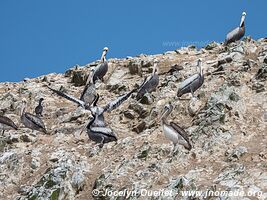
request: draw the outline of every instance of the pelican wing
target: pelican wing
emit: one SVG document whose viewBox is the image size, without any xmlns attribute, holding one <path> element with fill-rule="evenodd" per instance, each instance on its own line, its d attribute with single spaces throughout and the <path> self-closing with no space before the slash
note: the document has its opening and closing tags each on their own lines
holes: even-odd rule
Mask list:
<svg viewBox="0 0 267 200">
<path fill-rule="evenodd" d="M 48 86 L 47 86 L 48 88 L 58 95 L 66 99 L 75 103 L 84 108 L 85 108 L 85 103 L 83 101 L 76 98 L 72 96 L 62 92 L 54 89 Z"/>
<path fill-rule="evenodd" d="M 170 122 L 170 124 L 172 127 L 172 128 L 176 130 L 181 137 L 185 140 L 187 144 L 184 145 L 185 148 L 189 150 L 191 150 L 192 147 L 190 143 L 189 138 L 187 134 L 184 129 L 183 129 L 178 125 L 173 122 Z"/>
<path fill-rule="evenodd" d="M 98 65 L 95 69 L 95 71 L 93 75 L 93 82 L 97 81 L 98 79 L 102 79 L 104 77 L 108 70 L 108 62 L 106 61 Z"/>
<path fill-rule="evenodd" d="M 137 100 L 141 99 L 143 95 L 147 92 L 147 88 L 149 84 L 149 82 L 152 78 L 151 74 L 150 76 L 146 77 L 145 78 L 143 82 L 140 86 L 137 93 L 136 98 Z"/>
<path fill-rule="evenodd" d="M 115 134 L 113 132 L 110 128 L 104 127 L 92 127 L 90 128 L 92 132 L 95 132 L 103 134 L 110 137 L 115 137 L 116 138 Z"/>
<path fill-rule="evenodd" d="M 0 116 L 0 123 L 7 125 L 15 129 L 16 131 L 18 128 L 12 120 L 7 117 L 3 116 Z"/>
<path fill-rule="evenodd" d="M 237 36 L 240 30 L 240 28 L 238 27 L 232 30 L 232 31 L 227 34 L 226 39 L 228 41 L 229 41 L 236 37 L 236 34 Z"/>
<path fill-rule="evenodd" d="M 245 30 L 239 27 L 236 28 L 227 34 L 225 41 L 225 44 L 228 44 L 235 41 L 239 40 L 244 36 L 245 32 Z"/>
<path fill-rule="evenodd" d="M 181 89 L 189 85 L 197 79 L 198 79 L 199 75 L 200 74 L 196 74 L 192 76 L 183 81 L 179 86 L 179 89 Z"/>
<path fill-rule="evenodd" d="M 90 106 L 93 102 L 95 98 L 96 94 L 96 89 L 94 84 L 90 83 L 87 85 L 86 85 L 81 95 L 80 100 L 84 102 L 86 104 Z"/>
<path fill-rule="evenodd" d="M 103 112 L 107 111 L 109 112 L 120 106 L 122 103 L 130 97 L 132 93 L 136 91 L 136 89 L 133 89 L 133 90 L 126 94 L 121 96 L 114 100 L 110 102 L 104 107 L 104 111 Z"/>
<path fill-rule="evenodd" d="M 38 117 L 34 115 L 29 113 L 25 113 L 25 117 L 30 121 L 40 128 L 44 130 L 45 130 L 46 133 L 46 129 L 44 124 L 42 120 Z"/>
</svg>

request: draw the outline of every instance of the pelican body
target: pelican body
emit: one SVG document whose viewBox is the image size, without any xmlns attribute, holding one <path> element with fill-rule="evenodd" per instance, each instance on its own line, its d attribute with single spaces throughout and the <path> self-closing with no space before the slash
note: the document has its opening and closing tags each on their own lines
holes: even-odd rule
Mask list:
<svg viewBox="0 0 267 200">
<path fill-rule="evenodd" d="M 18 128 L 13 121 L 9 118 L 4 116 L 0 116 L 0 129 L 2 130 L 2 134 L 4 134 L 4 131 L 13 129 L 17 130 Z"/>
<path fill-rule="evenodd" d="M 88 136 L 91 140 L 97 143 L 101 143 L 100 144 L 101 149 L 105 143 L 114 142 L 112 141 L 117 141 L 117 138 L 113 131 L 110 128 L 106 127 L 106 125 L 103 113 L 104 113 L 104 109 L 95 105 L 95 106 L 90 109 L 91 113 L 93 117 L 88 124 L 86 128 Z"/>
<path fill-rule="evenodd" d="M 118 107 L 131 96 L 132 93 L 135 92 L 135 89 L 126 94 L 121 96 L 114 100 L 110 102 L 104 107 L 99 107 L 96 105 L 99 98 L 98 94 L 97 97 L 93 104 L 93 105 L 90 109 L 93 119 L 91 119 L 86 128 L 87 132 L 89 138 L 97 143 L 100 143 L 100 147 L 103 147 L 104 143 L 113 142 L 113 141 L 117 141 L 117 138 L 113 131 L 108 127 L 106 125 L 104 115 L 105 112 L 110 112 Z"/>
<path fill-rule="evenodd" d="M 159 83 L 159 77 L 157 73 L 157 68 L 158 60 L 154 61 L 153 71 L 151 75 L 147 78 L 146 77 L 144 81 L 141 85 L 137 93 L 136 100 L 140 100 L 146 93 L 150 93 L 156 89 Z"/>
<path fill-rule="evenodd" d="M 103 77 L 104 77 L 108 70 L 108 63 L 106 59 L 106 55 L 109 49 L 106 46 L 103 50 L 102 56 L 101 57 L 101 61 L 100 61 L 101 63 L 97 66 L 96 67 L 93 77 L 93 82 L 94 82 L 100 79 L 101 80 L 103 81 Z"/>
<path fill-rule="evenodd" d="M 225 41 L 225 43 L 223 44 L 227 45 L 233 42 L 240 40 L 245 34 L 245 20 L 246 12 L 243 12 L 242 14 L 241 21 L 239 27 L 236 28 L 227 34 Z"/>
<path fill-rule="evenodd" d="M 173 106 L 171 104 L 167 104 L 164 108 L 163 114 L 161 118 L 163 131 L 166 137 L 167 138 L 173 142 L 174 146 L 174 151 L 176 151 L 176 148 L 177 144 L 183 145 L 187 150 L 191 150 L 192 148 L 187 134 L 184 129 L 180 127 L 180 126 L 173 122 L 169 122 L 168 123 L 167 118 L 172 111 L 173 110 Z"/>
<path fill-rule="evenodd" d="M 187 93 L 191 93 L 194 98 L 194 93 L 197 89 L 201 87 L 204 82 L 204 78 L 202 66 L 202 62 L 199 58 L 197 66 L 199 67 L 199 73 L 196 74 L 190 77 L 185 80 L 179 85 L 177 93 L 177 97 L 181 97 L 183 95 Z"/>
<path fill-rule="evenodd" d="M 43 108 L 42 103 L 44 99 L 42 98 L 39 99 L 39 104 L 38 105 L 35 109 L 35 113 L 38 117 L 42 117 L 43 115 L 42 116 Z"/>
<path fill-rule="evenodd" d="M 96 90 L 95 83 L 93 79 L 94 74 L 94 70 L 93 68 L 87 79 L 86 85 L 85 86 L 80 97 L 80 100 L 83 101 L 86 105 L 91 106 L 91 105 L 93 102 L 96 96 Z"/>
<path fill-rule="evenodd" d="M 47 133 L 45 126 L 42 120 L 37 116 L 27 112 L 25 112 L 26 108 L 26 101 L 24 100 L 22 104 L 21 115 L 21 121 L 24 126 L 32 130 L 36 130 L 45 133 Z"/>
</svg>

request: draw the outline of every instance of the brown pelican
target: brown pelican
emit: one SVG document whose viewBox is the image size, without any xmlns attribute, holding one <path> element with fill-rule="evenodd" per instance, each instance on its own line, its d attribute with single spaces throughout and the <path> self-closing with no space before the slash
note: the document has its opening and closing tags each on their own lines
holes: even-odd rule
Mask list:
<svg viewBox="0 0 267 200">
<path fill-rule="evenodd" d="M 113 141 L 117 141 L 117 138 L 112 130 L 106 126 L 104 115 L 105 111 L 110 112 L 118 107 L 126 100 L 130 97 L 133 92 L 135 92 L 135 89 L 126 94 L 121 96 L 114 100 L 110 102 L 104 107 L 99 107 L 96 105 L 98 100 L 98 96 L 90 109 L 91 113 L 93 117 L 90 121 L 86 127 L 87 133 L 90 139 L 96 142 L 96 143 L 100 143 L 100 147 L 103 147 L 104 143 L 112 142 Z"/>
<path fill-rule="evenodd" d="M 92 68 L 90 73 L 87 79 L 87 81 L 82 93 L 80 97 L 80 100 L 84 102 L 85 102 L 85 104 L 90 106 L 93 102 L 96 96 L 96 90 L 95 83 L 93 79 L 94 74 L 95 70 L 96 69 Z"/>
<path fill-rule="evenodd" d="M 0 116 L 0 128 L 2 131 L 2 133 L 3 135 L 5 130 L 9 130 L 13 129 L 17 130 L 18 128 L 12 120 L 7 117 L 3 116 Z"/>
<path fill-rule="evenodd" d="M 183 145 L 187 150 L 191 150 L 192 146 L 191 145 L 187 134 L 184 129 L 183 130 L 180 126 L 173 122 L 169 122 L 168 123 L 167 118 L 172 111 L 173 110 L 173 106 L 171 104 L 167 104 L 164 108 L 161 119 L 162 121 L 162 125 L 163 131 L 166 137 L 173 142 L 174 146 L 174 152 L 178 151 L 177 150 L 177 144 Z"/>
<path fill-rule="evenodd" d="M 42 98 L 39 99 L 39 104 L 38 105 L 35 109 L 35 113 L 38 117 L 42 117 L 43 115 L 42 116 L 43 108 L 42 103 L 44 99 Z"/>
<path fill-rule="evenodd" d="M 22 101 L 21 116 L 21 122 L 22 122 L 24 126 L 32 130 L 36 130 L 42 132 L 47 133 L 45 126 L 43 122 L 38 116 L 31 114 L 27 112 L 25 112 L 26 108 L 26 104 L 27 104 L 26 100 L 24 100 Z"/>
<path fill-rule="evenodd" d="M 108 70 L 108 63 L 105 56 L 106 56 L 107 53 L 109 49 L 106 46 L 103 50 L 103 52 L 101 58 L 100 64 L 96 66 L 95 71 L 93 77 L 93 82 L 97 81 L 99 79 L 103 81 L 103 77 L 104 77 Z"/>
<path fill-rule="evenodd" d="M 243 12 L 242 14 L 241 21 L 239 27 L 236 28 L 227 34 L 225 41 L 225 43 L 223 44 L 227 45 L 233 42 L 240 40 L 245 34 L 245 20 L 246 12 Z"/>
<path fill-rule="evenodd" d="M 141 85 L 137 93 L 136 100 L 140 100 L 146 93 L 149 93 L 155 90 L 157 87 L 159 83 L 159 77 L 157 73 L 158 67 L 157 69 L 158 62 L 159 64 L 158 60 L 155 59 L 154 62 L 153 70 L 152 74 L 148 77 L 146 77 L 144 81 Z"/>
<path fill-rule="evenodd" d="M 117 139 L 115 135 L 111 129 L 107 127 L 105 122 L 104 115 L 105 112 L 109 112 L 115 109 L 119 106 L 126 100 L 130 97 L 132 93 L 136 91 L 136 89 L 133 90 L 124 95 L 123 95 L 112 101 L 107 104 L 106 106 L 102 107 L 97 106 L 98 98 L 99 100 L 99 95 L 97 94 L 94 99 L 93 103 L 90 105 L 86 105 L 84 102 L 69 95 L 67 95 L 57 90 L 51 89 L 53 88 L 47 87 L 57 94 L 79 105 L 85 109 L 90 111 L 93 117 L 90 121 L 86 127 L 87 133 L 90 139 L 98 143 L 100 143 L 100 147 L 102 147 L 104 143 L 113 142 L 111 141 L 116 141 Z"/>
<path fill-rule="evenodd" d="M 177 97 L 181 97 L 183 95 L 191 92 L 191 93 L 194 98 L 194 92 L 200 87 L 201 87 L 204 82 L 204 78 L 202 66 L 202 60 L 200 59 L 198 59 L 197 67 L 199 68 L 199 73 L 196 74 L 190 77 L 185 80 L 179 85 L 177 93 Z"/>
</svg>

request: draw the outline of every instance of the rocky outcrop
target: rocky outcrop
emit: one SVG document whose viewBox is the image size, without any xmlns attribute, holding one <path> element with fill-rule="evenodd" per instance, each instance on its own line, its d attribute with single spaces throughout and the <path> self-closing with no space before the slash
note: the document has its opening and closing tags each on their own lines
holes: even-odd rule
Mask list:
<svg viewBox="0 0 267 200">
<path fill-rule="evenodd" d="M 101 149 L 89 139 L 84 129 L 91 117 L 90 113 L 64 99 L 57 96 L 47 89 L 46 84 L 62 90 L 78 98 L 82 90 L 91 67 L 98 63 L 91 63 L 85 66 L 75 66 L 63 74 L 51 74 L 17 83 L 0 83 L 0 113 L 12 119 L 18 125 L 20 120 L 19 115 L 22 98 L 28 99 L 28 112 L 33 112 L 39 98 L 44 97 L 43 120 L 50 134 L 46 135 L 26 129 L 21 124 L 19 130 L 6 131 L 0 138 L 0 199 L 119 199 L 126 199 L 126 194 L 122 197 L 106 196 L 105 192 L 133 191 L 132 195 L 129 199 L 189 199 L 194 198 L 181 194 L 187 190 L 212 191 L 220 190 L 249 192 L 259 199 L 267 199 L 267 167 L 266 130 L 267 116 L 266 86 L 267 68 L 267 40 L 246 38 L 237 49 L 227 50 L 219 43 L 214 42 L 201 49 L 188 47 L 156 55 L 143 55 L 121 59 L 109 59 L 109 70 L 103 81 L 95 85 L 100 96 L 99 105 L 105 105 L 111 100 L 140 85 L 151 72 L 154 59 L 159 60 L 159 73 L 160 83 L 156 91 L 146 95 L 138 102 L 134 97 L 130 98 L 114 111 L 105 114 L 107 124 L 114 132 L 118 138 L 117 142 L 108 143 Z M 164 137 L 159 119 L 164 105 L 171 102 L 175 108 L 169 118 L 182 126 L 189 135 L 193 147 L 190 153 L 181 146 L 176 154 L 172 154 L 173 144 Z M 205 77 L 204 85 L 195 92 L 197 100 L 191 99 L 191 94 L 184 95 L 181 99 L 176 98 L 177 87 L 182 80 L 196 73 L 196 60 L 202 58 Z M 165 196 L 142 196 L 144 191 L 172 191 Z M 203 195 L 195 195 L 194 199 L 208 199 Z M 220 195 L 211 199 L 232 199 Z M 237 45 L 231 43 L 231 48 Z"/>
</svg>

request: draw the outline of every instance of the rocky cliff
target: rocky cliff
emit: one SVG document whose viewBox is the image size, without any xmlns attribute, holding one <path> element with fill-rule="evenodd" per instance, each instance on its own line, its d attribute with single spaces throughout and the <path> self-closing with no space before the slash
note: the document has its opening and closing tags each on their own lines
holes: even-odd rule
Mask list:
<svg viewBox="0 0 267 200">
<path fill-rule="evenodd" d="M 228 50 L 220 44 L 214 42 L 199 50 L 193 46 L 155 55 L 143 55 L 121 59 L 109 59 L 109 70 L 104 83 L 97 83 L 97 90 L 100 95 L 99 105 L 104 105 L 118 96 L 141 84 L 145 76 L 151 74 L 154 57 L 159 60 L 160 83 L 156 91 L 146 95 L 139 103 L 132 97 L 115 110 L 105 115 L 108 126 L 113 129 L 118 138 L 117 142 L 108 143 L 101 149 L 87 137 L 86 132 L 80 133 L 90 118 L 90 113 L 70 102 L 57 96 L 47 89 L 46 84 L 78 97 L 83 89 L 89 68 L 96 65 L 99 61 L 83 66 L 76 66 L 62 74 L 50 74 L 16 83 L 0 83 L 0 113 L 13 119 L 16 124 L 21 124 L 19 116 L 22 98 L 26 98 L 28 102 L 27 111 L 33 113 L 39 98 L 44 97 L 44 114 L 43 118 L 49 134 L 29 130 L 21 125 L 18 131 L 7 131 L 0 137 L 0 199 L 126 199 L 113 193 L 112 197 L 103 195 L 107 192 L 130 191 L 135 192 L 127 199 L 193 199 L 188 195 L 183 195 L 181 191 L 242 191 L 246 194 L 255 194 L 240 199 L 267 199 L 267 193 L 267 86 L 267 39 L 254 40 L 248 37 L 239 44 L 232 44 Z M 177 155 L 170 154 L 173 147 L 172 143 L 164 137 L 159 119 L 163 106 L 170 101 L 175 107 L 169 119 L 181 125 L 189 135 L 193 147 L 190 152 L 180 146 Z M 195 93 L 198 97 L 197 101 L 191 101 L 191 94 L 185 95 L 180 99 L 176 98 L 177 87 L 181 81 L 196 72 L 196 60 L 202 58 L 205 77 L 204 85 Z M 145 189 L 151 191 L 172 191 L 166 195 L 145 196 L 140 192 Z M 203 194 L 195 195 L 194 199 L 219 199 L 215 196 L 207 197 Z M 220 199 L 229 199 L 233 198 L 221 195 Z M 94 188 L 99 194 L 91 195 Z"/>
</svg>

